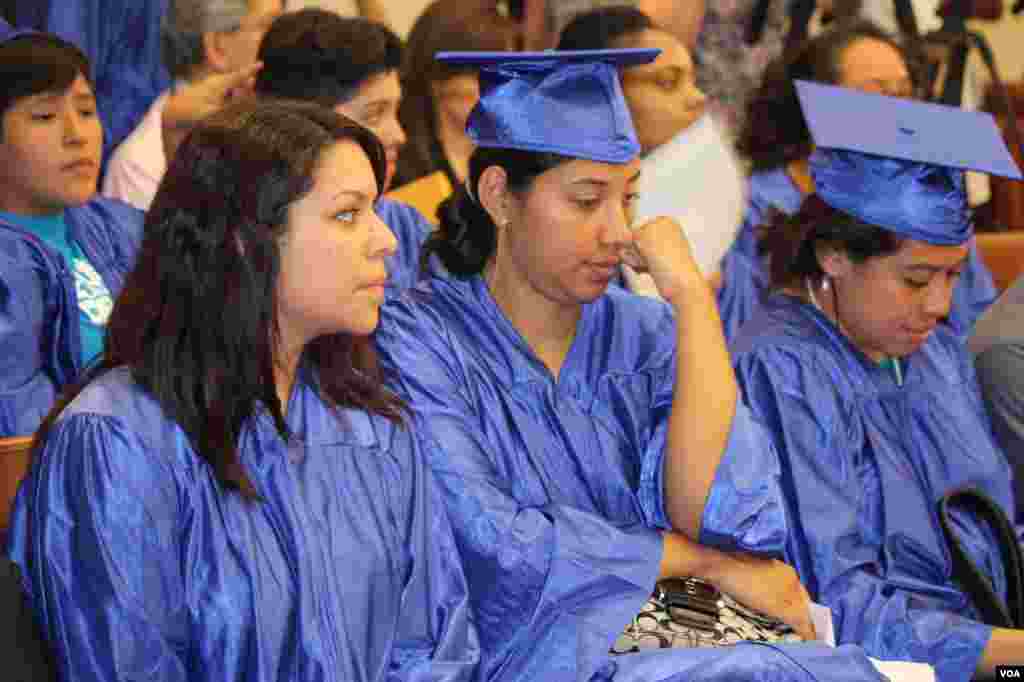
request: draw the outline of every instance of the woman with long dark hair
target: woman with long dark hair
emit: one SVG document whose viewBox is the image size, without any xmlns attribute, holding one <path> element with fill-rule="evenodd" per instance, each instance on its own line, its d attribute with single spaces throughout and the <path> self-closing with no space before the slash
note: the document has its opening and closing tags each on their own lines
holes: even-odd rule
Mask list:
<svg viewBox="0 0 1024 682">
<path fill-rule="evenodd" d="M 268 101 L 230 106 L 197 125 L 179 148 L 151 206 L 140 256 L 110 319 L 107 349 L 93 376 L 52 413 L 37 436 L 32 469 L 19 490 L 11 530 L 11 553 L 25 573 L 28 592 L 67 679 L 204 682 L 296 680 L 470 679 L 478 655 L 449 526 L 397 399 L 381 388 L 374 349 L 367 337 L 376 326 L 395 238 L 373 210 L 386 176 L 383 148 L 370 131 L 315 104 Z"/>
</svg>

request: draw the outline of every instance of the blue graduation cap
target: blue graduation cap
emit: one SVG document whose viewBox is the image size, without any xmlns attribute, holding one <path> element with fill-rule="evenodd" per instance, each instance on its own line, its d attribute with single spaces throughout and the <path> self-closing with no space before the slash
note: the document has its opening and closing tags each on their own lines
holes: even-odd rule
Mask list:
<svg viewBox="0 0 1024 682">
<path fill-rule="evenodd" d="M 971 236 L 971 214 L 967 201 L 963 172 L 968 169 L 1018 179 L 1022 177 L 991 115 L 937 104 L 867 93 L 804 81 L 795 81 L 803 113 L 816 148 L 809 161 L 816 194 L 830 206 L 870 224 L 888 229 L 910 238 L 938 245 L 959 245 Z"/>
<path fill-rule="evenodd" d="M 523 52 L 439 52 L 436 60 L 455 66 L 466 66 L 479 69 L 480 97 L 467 122 L 467 134 L 479 146 L 550 152 L 572 157 L 611 163 L 625 163 L 638 156 L 640 148 L 618 77 L 618 68 L 652 62 L 661 51 L 656 49 Z"/>
</svg>

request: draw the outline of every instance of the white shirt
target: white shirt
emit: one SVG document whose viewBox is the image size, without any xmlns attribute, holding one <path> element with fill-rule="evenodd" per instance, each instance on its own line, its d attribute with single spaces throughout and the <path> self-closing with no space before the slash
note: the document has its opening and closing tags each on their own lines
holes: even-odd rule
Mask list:
<svg viewBox="0 0 1024 682">
<path fill-rule="evenodd" d="M 163 147 L 162 114 L 167 96 L 166 92 L 156 99 L 137 127 L 117 147 L 108 164 L 102 187 L 102 195 L 124 201 L 142 210 L 148 210 L 161 179 L 166 171 L 167 162 Z"/>
</svg>

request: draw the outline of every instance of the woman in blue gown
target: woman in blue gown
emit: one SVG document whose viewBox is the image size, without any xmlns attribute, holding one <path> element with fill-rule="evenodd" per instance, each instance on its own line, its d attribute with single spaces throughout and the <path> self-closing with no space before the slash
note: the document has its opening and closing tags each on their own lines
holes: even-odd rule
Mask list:
<svg viewBox="0 0 1024 682">
<path fill-rule="evenodd" d="M 934 665 L 942 682 L 993 674 L 994 665 L 1021 661 L 1024 631 L 991 627 L 979 621 L 979 611 L 959 584 L 939 520 L 939 499 L 960 486 L 978 487 L 1014 519 L 1010 469 L 993 437 L 966 348 L 940 320 L 948 314 L 957 280 L 967 261 L 972 228 L 961 167 L 1016 174 L 1006 150 L 990 151 L 985 139 L 1003 145 L 992 121 L 954 109 L 818 86 L 825 92 L 804 99 L 809 120 L 813 112 L 822 129 L 810 166 L 816 189 L 792 218 L 775 223 L 765 236 L 774 290 L 730 348 L 745 399 L 772 434 L 782 460 L 784 488 L 792 522 L 788 553 L 815 599 L 833 609 L 839 642 L 862 644 L 873 657 L 913 659 Z M 972 516 L 957 515 L 956 526 L 968 553 L 1004 600 L 1009 586 L 998 544 Z"/>
<path fill-rule="evenodd" d="M 812 39 L 789 59 L 780 59 L 768 68 L 763 83 L 753 98 L 736 147 L 752 162 L 747 209 L 738 237 L 723 261 L 723 285 L 717 297 L 727 339 L 733 339 L 770 289 L 767 267 L 757 249 L 756 230 L 772 217 L 773 210 L 792 215 L 814 188 L 806 163 L 813 146 L 792 84 L 794 79 L 809 80 L 893 96 L 915 97 L 914 72 L 906 49 L 868 22 L 856 22 L 839 26 Z M 968 261 L 958 282 L 948 322 L 958 335 L 968 334 L 978 316 L 994 301 L 997 293 L 990 272 L 980 259 L 972 242 Z"/>
<path fill-rule="evenodd" d="M 112 315 L 104 360 L 47 420 L 37 437 L 31 470 L 18 491 L 9 544 L 64 679 L 103 682 L 142 679 L 172 682 L 336 682 L 340 680 L 470 680 L 475 676 L 478 648 L 450 526 L 400 402 L 380 387 L 374 349 L 367 337 L 376 327 L 395 239 L 373 209 L 384 180 L 384 152 L 373 134 L 328 109 L 312 104 L 267 102 L 229 106 L 194 129 L 177 152 L 150 211 L 140 256 Z"/>
<path fill-rule="evenodd" d="M 470 161 L 469 181 L 441 208 L 441 226 L 425 250 L 435 261 L 427 279 L 384 306 L 377 340 L 390 380 L 418 417 L 417 433 L 442 484 L 465 568 L 481 641 L 483 676 L 489 680 L 807 679 L 873 679 L 877 676 L 859 648 L 835 650 L 816 644 L 661 651 L 610 657 L 609 647 L 649 597 L 658 577 L 698 575 L 811 635 L 807 598 L 790 567 L 776 560 L 788 533 L 777 484 L 778 462 L 763 434 L 739 402 L 711 291 L 695 264 L 679 225 L 660 218 L 631 233 L 629 215 L 637 180 L 639 147 L 619 84 L 616 66 L 651 61 L 657 50 L 613 50 L 584 52 L 449 54 L 446 61 L 481 66 L 481 99 L 469 118 L 468 132 L 478 146 Z M 650 271 L 666 301 L 645 299 L 608 285 L 627 252 L 632 263 Z"/>
<path fill-rule="evenodd" d="M 0 79 L 5 85 L 0 98 L 0 217 L 0 437 L 32 434 L 51 407 L 60 389 L 78 379 L 84 366 L 102 351 L 104 328 L 114 300 L 133 264 L 141 235 L 142 213 L 122 203 L 96 196 L 103 135 L 89 74 L 89 62 L 78 48 L 52 35 L 14 30 L 0 21 Z"/>
</svg>

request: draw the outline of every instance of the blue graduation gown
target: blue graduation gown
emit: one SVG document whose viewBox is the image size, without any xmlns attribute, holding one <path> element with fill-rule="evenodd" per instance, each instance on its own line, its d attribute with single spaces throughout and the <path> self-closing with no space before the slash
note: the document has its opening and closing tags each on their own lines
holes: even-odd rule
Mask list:
<svg viewBox="0 0 1024 682">
<path fill-rule="evenodd" d="M 76 381 L 82 369 L 78 305 L 73 275 L 58 252 L 24 229 L 0 221 L 0 437 L 31 434 L 52 407 L 56 394 L 68 384 Z M 143 213 L 116 200 L 97 197 L 82 206 L 66 209 L 65 217 L 69 232 L 103 280 L 112 296 L 116 297 L 134 263 L 141 239 Z"/>
<path fill-rule="evenodd" d="M 286 418 L 295 438 L 284 443 L 266 412 L 251 419 L 239 441 L 240 458 L 261 499 L 250 503 L 221 487 L 182 431 L 122 367 L 97 378 L 63 413 L 18 492 L 11 531 L 11 557 L 24 569 L 28 592 L 66 677 L 81 682 L 108 682 L 143 679 L 159 682 L 294 682 L 471 680 L 480 653 L 468 608 L 466 587 L 449 525 L 428 468 L 408 430 L 358 410 L 330 411 L 304 377 L 295 383 Z"/>
<path fill-rule="evenodd" d="M 613 288 L 583 309 L 575 341 L 556 380 L 542 364 L 494 302 L 481 276 L 465 280 L 436 276 L 384 304 L 376 339 L 393 387 L 407 399 L 421 422 L 416 432 L 442 485 L 465 567 L 483 649 L 485 680 L 669 679 L 684 672 L 695 680 L 717 665 L 752 678 L 798 676 L 792 658 L 811 657 L 817 647 L 741 648 L 708 653 L 680 649 L 658 653 L 654 660 L 630 656 L 609 660 L 608 647 L 650 594 L 660 569 L 663 530 L 669 527 L 662 495 L 662 468 L 675 375 L 675 320 L 668 305 Z M 728 451 L 717 473 L 703 519 L 704 542 L 770 555 L 782 551 L 787 528 L 777 484 L 778 464 L 767 440 L 741 406 L 733 425 Z M 862 670 L 863 654 L 858 650 L 835 653 L 852 670 Z"/>
<path fill-rule="evenodd" d="M 433 229 L 433 225 L 417 210 L 410 205 L 387 198 L 381 197 L 376 204 L 377 214 L 391 229 L 398 242 L 395 254 L 388 258 L 387 265 L 389 276 L 388 288 L 393 292 L 405 289 L 416 283 L 419 275 L 419 262 L 421 247 Z"/>
<path fill-rule="evenodd" d="M 55 34 L 79 47 L 90 60 L 99 112 L 104 132 L 104 159 L 134 129 L 156 97 L 170 85 L 170 78 L 163 64 L 160 34 L 160 27 L 166 10 L 167 0 L 64 0 L 22 1 L 16 3 L 14 25 Z"/>
<path fill-rule="evenodd" d="M 787 214 L 793 214 L 799 209 L 804 197 L 782 167 L 753 174 L 749 181 L 749 195 L 747 212 L 736 240 L 724 258 L 722 268 L 722 286 L 716 296 L 727 340 L 735 339 L 743 323 L 750 319 L 770 290 L 770 278 L 763 258 L 758 254 L 756 229 L 769 218 L 772 207 Z M 963 337 L 970 333 L 976 320 L 996 300 L 997 291 L 990 272 L 980 258 L 972 238 L 967 261 L 954 291 L 948 323 L 957 334 Z"/>
<path fill-rule="evenodd" d="M 945 492 L 962 485 L 978 486 L 1014 517 L 1010 470 L 993 438 L 970 361 L 960 340 L 941 325 L 918 351 L 903 359 L 904 384 L 898 387 L 890 370 L 879 367 L 854 348 L 831 322 L 810 305 L 780 294 L 768 298 L 730 349 L 746 401 L 771 432 L 781 456 L 792 527 L 788 553 L 813 597 L 834 609 L 838 642 L 860 643 L 873 656 L 930 662 L 943 682 L 970 679 L 991 631 L 979 621 L 965 594 L 953 583 L 951 562 L 938 521 L 937 502 Z M 1005 595 L 1006 583 L 996 545 L 972 518 L 959 518 L 959 530 L 975 562 L 989 574 L 998 593 Z"/>
</svg>

